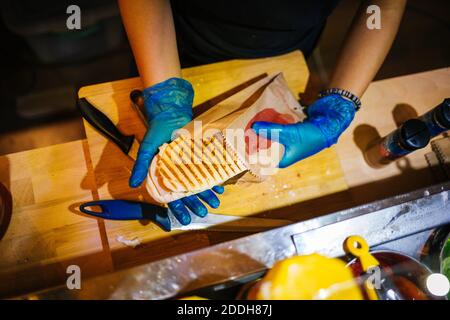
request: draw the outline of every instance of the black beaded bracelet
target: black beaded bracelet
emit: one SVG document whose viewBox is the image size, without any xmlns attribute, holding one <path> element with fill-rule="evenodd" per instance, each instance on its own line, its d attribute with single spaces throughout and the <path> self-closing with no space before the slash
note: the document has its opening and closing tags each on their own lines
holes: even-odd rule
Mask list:
<svg viewBox="0 0 450 320">
<path fill-rule="evenodd" d="M 352 101 L 354 103 L 356 111 L 360 110 L 361 105 L 361 101 L 360 100 L 357 96 L 350 92 L 346 90 L 337 88 L 331 88 L 324 90 L 319 93 L 319 97 L 322 97 L 333 94 L 337 94 Z"/>
</svg>

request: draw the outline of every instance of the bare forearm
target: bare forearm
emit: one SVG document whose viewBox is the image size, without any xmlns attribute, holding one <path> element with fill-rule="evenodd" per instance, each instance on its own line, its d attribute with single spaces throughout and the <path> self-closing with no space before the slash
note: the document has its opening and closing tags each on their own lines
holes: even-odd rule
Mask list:
<svg viewBox="0 0 450 320">
<path fill-rule="evenodd" d="M 366 1 L 362 2 L 343 47 L 331 80 L 328 86 L 347 90 L 361 97 L 375 76 L 382 64 L 392 44 L 398 29 L 404 9 L 407 0 L 377 0 L 375 1 Z M 368 16 L 366 9 L 371 3 L 379 6 L 381 10 L 381 29 L 368 29 L 366 23 Z"/>
<path fill-rule="evenodd" d="M 181 77 L 180 64 L 177 50 L 175 29 L 169 0 L 118 0 L 122 18 L 144 87 L 147 87 L 172 77 Z"/>
</svg>

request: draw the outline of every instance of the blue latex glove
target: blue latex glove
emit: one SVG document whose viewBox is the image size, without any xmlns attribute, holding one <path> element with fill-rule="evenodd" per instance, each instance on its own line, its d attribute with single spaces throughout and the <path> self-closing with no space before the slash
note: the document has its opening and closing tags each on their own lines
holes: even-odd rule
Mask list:
<svg viewBox="0 0 450 320">
<path fill-rule="evenodd" d="M 200 199 L 207 203 L 211 208 L 217 208 L 220 204 L 219 200 L 215 193 L 220 194 L 224 193 L 224 188 L 221 186 L 215 186 L 210 190 L 206 190 L 195 195 L 193 195 L 171 202 L 168 205 L 174 215 L 180 223 L 184 225 L 188 225 L 191 221 L 191 217 L 187 208 L 188 208 L 195 214 L 200 217 L 204 217 L 207 215 L 208 211 L 204 204 L 200 200 Z"/>
<path fill-rule="evenodd" d="M 173 131 L 181 128 L 189 122 L 192 118 L 192 107 L 194 92 L 192 86 L 188 81 L 178 78 L 171 78 L 148 88 L 143 91 L 143 96 L 146 115 L 149 122 L 149 127 L 140 146 L 135 164 L 129 181 L 129 185 L 134 188 L 140 186 L 147 176 L 149 166 L 153 158 L 157 153 L 160 146 L 165 143 L 171 141 Z"/>
<path fill-rule="evenodd" d="M 281 168 L 285 168 L 322 150 L 336 143 L 342 132 L 349 126 L 355 115 L 355 105 L 350 101 L 336 94 L 332 94 L 321 98 L 317 100 L 307 108 L 307 113 L 308 117 L 305 121 L 287 125 L 265 122 L 255 122 L 252 126 L 253 130 L 259 135 L 265 138 L 274 140 L 284 145 L 285 149 L 283 157 L 278 166 Z"/>
<path fill-rule="evenodd" d="M 143 95 L 146 115 L 149 122 L 149 127 L 140 146 L 129 182 L 130 187 L 136 188 L 145 180 L 147 175 L 150 164 L 153 158 L 157 153 L 160 146 L 165 143 L 171 141 L 173 132 L 190 122 L 192 118 L 192 107 L 194 92 L 191 84 L 186 80 L 179 78 L 171 78 L 162 82 L 145 89 Z M 207 214 L 207 209 L 199 199 L 199 198 L 205 202 L 213 208 L 217 208 L 220 203 L 214 192 L 209 189 L 197 195 L 193 195 L 168 204 L 177 219 L 183 224 L 189 224 L 191 219 L 186 206 L 196 215 L 203 217 Z M 223 187 L 214 187 L 213 189 L 216 193 L 223 194 Z"/>
</svg>

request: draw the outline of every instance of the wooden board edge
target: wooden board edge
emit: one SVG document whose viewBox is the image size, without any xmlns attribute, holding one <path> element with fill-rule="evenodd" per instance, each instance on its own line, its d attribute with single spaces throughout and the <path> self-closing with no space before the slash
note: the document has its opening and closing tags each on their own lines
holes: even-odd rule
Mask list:
<svg viewBox="0 0 450 320">
<path fill-rule="evenodd" d="M 229 65 L 232 64 L 237 67 L 237 66 L 247 64 L 254 64 L 269 61 L 274 58 L 281 59 L 291 59 L 297 56 L 307 70 L 308 69 L 304 55 L 299 49 L 291 52 L 277 56 L 252 59 L 235 59 L 197 66 L 183 69 L 182 72 L 182 76 L 185 77 L 193 76 L 202 72 L 220 69 L 224 69 L 225 64 L 229 69 Z M 78 98 L 85 98 L 89 96 L 105 94 L 110 94 L 113 90 L 114 92 L 123 91 L 130 91 L 137 88 L 142 88 L 142 84 L 139 76 L 131 78 L 102 83 L 95 84 L 82 87 L 78 90 Z M 309 77 L 309 71 L 306 75 L 305 88 Z M 118 90 L 114 90 L 114 88 L 121 88 Z"/>
</svg>

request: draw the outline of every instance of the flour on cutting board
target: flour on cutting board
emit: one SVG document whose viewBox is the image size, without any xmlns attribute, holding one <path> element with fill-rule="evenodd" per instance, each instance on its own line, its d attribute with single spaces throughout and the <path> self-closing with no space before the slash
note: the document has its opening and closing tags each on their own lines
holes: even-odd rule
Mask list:
<svg viewBox="0 0 450 320">
<path fill-rule="evenodd" d="M 116 237 L 116 240 L 126 246 L 130 247 L 135 248 L 141 244 L 140 240 L 136 237 L 134 237 L 130 239 L 128 239 L 121 235 L 120 235 Z"/>
</svg>

